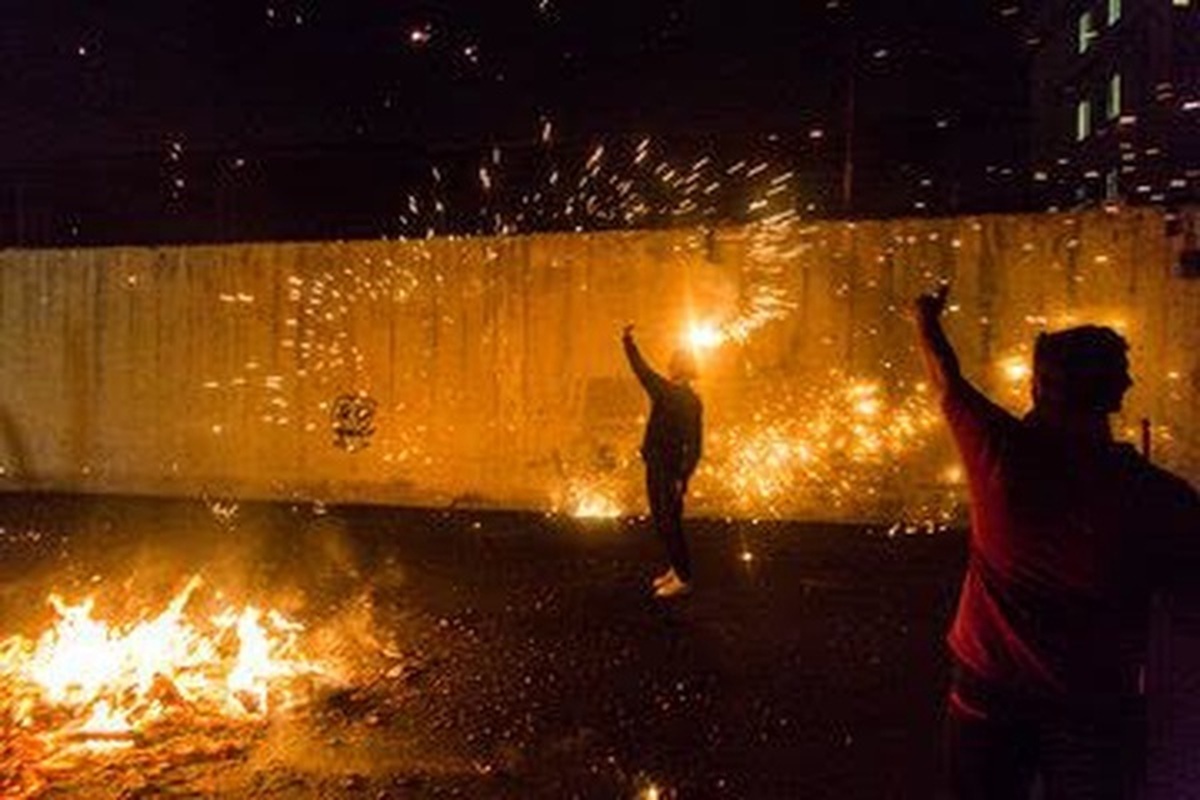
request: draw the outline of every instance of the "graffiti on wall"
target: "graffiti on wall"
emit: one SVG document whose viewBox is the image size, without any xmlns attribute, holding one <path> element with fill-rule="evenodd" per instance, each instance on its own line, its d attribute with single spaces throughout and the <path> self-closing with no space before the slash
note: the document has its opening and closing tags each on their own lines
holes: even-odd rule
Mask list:
<svg viewBox="0 0 1200 800">
<path fill-rule="evenodd" d="M 371 396 L 356 394 L 344 394 L 337 397 L 331 407 L 331 424 L 334 446 L 347 452 L 356 452 L 367 447 L 375 430 L 374 421 L 378 403 Z"/>
</svg>

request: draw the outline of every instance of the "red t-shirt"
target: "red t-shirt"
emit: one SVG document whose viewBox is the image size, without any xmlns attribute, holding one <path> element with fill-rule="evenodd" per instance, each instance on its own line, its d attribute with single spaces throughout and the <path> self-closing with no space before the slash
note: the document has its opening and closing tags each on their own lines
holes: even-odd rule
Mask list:
<svg viewBox="0 0 1200 800">
<path fill-rule="evenodd" d="M 956 658 L 973 674 L 993 685 L 1027 696 L 1088 704 L 1130 692 L 1145 645 L 1149 599 L 1155 588 L 1173 579 L 1194 582 L 1200 559 L 1200 499 L 1186 482 L 1150 464 L 1127 444 L 1074 441 L 1030 418 L 1019 419 L 995 405 L 964 380 L 958 380 L 947 391 L 942 405 L 967 471 L 971 503 L 969 560 L 948 642 Z"/>
</svg>

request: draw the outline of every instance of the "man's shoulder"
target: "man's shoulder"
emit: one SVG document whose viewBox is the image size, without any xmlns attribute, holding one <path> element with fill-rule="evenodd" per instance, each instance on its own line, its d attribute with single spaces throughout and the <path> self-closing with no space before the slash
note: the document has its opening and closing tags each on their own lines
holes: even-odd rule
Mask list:
<svg viewBox="0 0 1200 800">
<path fill-rule="evenodd" d="M 1153 464 L 1148 464 L 1147 468 L 1153 481 L 1162 493 L 1180 501 L 1193 503 L 1200 502 L 1195 487 L 1185 478 Z"/>
<path fill-rule="evenodd" d="M 1140 453 L 1131 445 L 1125 443 L 1115 447 L 1114 452 L 1123 471 L 1127 472 L 1140 490 L 1151 493 L 1157 497 L 1174 499 L 1183 502 L 1197 502 L 1197 491 L 1187 479 L 1152 462 Z"/>
</svg>

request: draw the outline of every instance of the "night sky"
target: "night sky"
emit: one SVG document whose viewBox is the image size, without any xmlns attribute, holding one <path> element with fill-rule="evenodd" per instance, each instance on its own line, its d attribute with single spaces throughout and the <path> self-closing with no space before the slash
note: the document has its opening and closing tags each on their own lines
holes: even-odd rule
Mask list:
<svg viewBox="0 0 1200 800">
<path fill-rule="evenodd" d="M 482 202 L 466 185 L 481 161 L 500 151 L 494 171 L 515 198 L 537 186 L 550 155 L 562 169 L 580 168 L 598 144 L 617 154 L 649 136 L 663 157 L 703 158 L 722 164 L 761 157 L 798 170 L 806 188 L 803 210 L 820 215 L 969 210 L 1016 202 L 993 178 L 1021 160 L 1027 128 L 1019 8 L 987 2 L 839 0 L 804 2 L 690 2 L 542 0 L 445 2 L 257 0 L 83 2 L 8 0 L 0 47 L 5 85 L 0 97 L 0 235 L 6 242 L 129 241 L 405 234 L 394 218 L 434 167 L 461 188 L 447 191 L 444 231 L 478 229 Z M 840 195 L 850 78 L 853 70 L 855 191 L 850 209 Z M 547 213 L 525 228 L 576 227 Z M 738 218 L 728 198 L 710 212 L 717 221 Z M 588 227 L 611 227 L 616 222 L 596 219 Z"/>
</svg>

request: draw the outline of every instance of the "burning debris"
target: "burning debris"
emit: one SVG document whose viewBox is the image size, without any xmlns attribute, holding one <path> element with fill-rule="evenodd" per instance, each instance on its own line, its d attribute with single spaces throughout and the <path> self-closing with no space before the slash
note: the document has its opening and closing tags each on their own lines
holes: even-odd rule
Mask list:
<svg viewBox="0 0 1200 800">
<path fill-rule="evenodd" d="M 595 487 L 581 485 L 572 488 L 569 509 L 571 516 L 580 519 L 615 519 L 622 515 L 621 507 L 611 494 L 603 489 Z"/>
<path fill-rule="evenodd" d="M 202 581 L 197 575 L 156 614 L 143 614 L 130 622 L 112 622 L 97 616 L 95 596 L 73 603 L 54 593 L 48 597 L 56 618 L 36 639 L 16 634 L 0 644 L 0 796 L 30 796 L 48 784 L 51 776 L 91 760 L 119 755 L 135 757 L 163 742 L 179 739 L 181 734 L 214 734 L 264 723 L 269 716 L 307 702 L 318 682 L 334 679 L 332 666 L 307 656 L 301 640 L 305 627 L 274 610 L 226 602 L 217 592 L 201 598 Z M 186 745 L 187 755 L 226 753 L 232 744 L 195 740 Z"/>
</svg>

